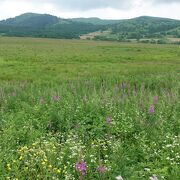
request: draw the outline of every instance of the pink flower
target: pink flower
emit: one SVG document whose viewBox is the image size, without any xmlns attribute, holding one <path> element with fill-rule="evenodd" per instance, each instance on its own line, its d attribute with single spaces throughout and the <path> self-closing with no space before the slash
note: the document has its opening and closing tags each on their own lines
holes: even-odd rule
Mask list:
<svg viewBox="0 0 180 180">
<path fill-rule="evenodd" d="M 85 175 L 87 170 L 87 166 L 85 162 L 81 161 L 82 162 L 77 162 L 75 166 L 76 170 L 77 171 L 81 173 L 83 175 Z"/>
<path fill-rule="evenodd" d="M 158 96 L 154 96 L 154 101 L 153 99 L 154 103 L 156 103 L 158 102 Z"/>
<path fill-rule="evenodd" d="M 148 112 L 150 113 L 148 114 L 154 114 L 155 112 L 154 106 L 152 104 L 149 108 Z"/>
</svg>

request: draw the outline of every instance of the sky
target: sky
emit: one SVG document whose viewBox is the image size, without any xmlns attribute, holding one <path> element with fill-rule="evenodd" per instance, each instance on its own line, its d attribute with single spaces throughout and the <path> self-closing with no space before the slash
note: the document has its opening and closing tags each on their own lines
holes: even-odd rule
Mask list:
<svg viewBox="0 0 180 180">
<path fill-rule="evenodd" d="M 0 0 L 0 20 L 5 19 L 19 15 L 28 12 L 48 14 L 55 15 L 62 18 L 88 17 L 98 17 L 104 19 L 127 19 L 131 18 L 145 15 L 149 16 L 164 17 L 175 19 L 180 19 L 180 0 Z"/>
</svg>

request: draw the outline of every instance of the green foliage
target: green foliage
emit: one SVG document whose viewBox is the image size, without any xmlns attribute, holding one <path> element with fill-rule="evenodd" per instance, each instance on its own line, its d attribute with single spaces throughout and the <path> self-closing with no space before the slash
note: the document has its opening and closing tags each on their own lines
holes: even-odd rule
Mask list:
<svg viewBox="0 0 180 180">
<path fill-rule="evenodd" d="M 162 18 L 149 17 L 143 16 L 142 17 L 136 18 L 130 20 L 126 20 L 122 21 L 116 25 L 112 28 L 112 32 L 115 34 L 119 33 L 124 36 L 128 39 L 132 39 L 149 38 L 160 38 L 163 36 L 165 36 L 168 31 L 176 28 L 180 26 L 180 21 L 178 20 L 174 20 Z M 176 34 L 174 34 L 175 36 L 176 38 Z"/>
<path fill-rule="evenodd" d="M 67 180 L 78 179 L 115 179 L 118 175 L 126 179 L 148 179 L 154 175 L 159 179 L 168 179 L 179 180 L 179 161 L 180 125 L 179 76 L 179 46 L 173 45 L 163 45 L 102 42 L 86 41 L 19 38 L 0 38 L 0 110 L 0 179 L 39 179 L 63 179 Z M 86 163 L 85 171 L 79 171 L 77 167 L 78 163 Z M 150 112 L 150 106 L 155 110 Z"/>
</svg>

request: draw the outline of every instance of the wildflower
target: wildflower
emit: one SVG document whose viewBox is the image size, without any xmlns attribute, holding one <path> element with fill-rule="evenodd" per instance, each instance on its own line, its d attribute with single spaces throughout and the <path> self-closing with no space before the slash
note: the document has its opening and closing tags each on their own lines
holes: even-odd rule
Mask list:
<svg viewBox="0 0 180 180">
<path fill-rule="evenodd" d="M 44 104 L 45 102 L 44 98 L 41 97 L 39 101 L 41 103 L 39 104 Z"/>
<path fill-rule="evenodd" d="M 59 100 L 59 96 L 55 95 L 52 97 L 52 99 L 55 103 L 56 102 Z"/>
<path fill-rule="evenodd" d="M 15 97 L 16 96 L 16 92 L 12 92 L 12 96 Z"/>
<path fill-rule="evenodd" d="M 27 167 L 26 167 L 24 168 L 26 172 L 29 168 Z"/>
<path fill-rule="evenodd" d="M 158 180 L 157 176 L 154 174 L 153 175 L 153 176 L 148 179 L 152 180 Z"/>
<path fill-rule="evenodd" d="M 20 155 L 19 160 L 22 160 L 24 158 L 21 156 Z"/>
<path fill-rule="evenodd" d="M 102 166 L 98 166 L 97 170 L 101 173 L 105 173 L 107 170 L 107 168 L 105 166 L 101 165 Z"/>
<path fill-rule="evenodd" d="M 107 124 L 111 125 L 112 123 L 112 117 L 107 117 L 106 120 Z"/>
<path fill-rule="evenodd" d="M 151 170 L 148 168 L 144 168 L 144 170 L 149 172 Z"/>
<path fill-rule="evenodd" d="M 60 173 L 61 171 L 61 169 L 57 169 L 57 171 L 55 172 Z"/>
<path fill-rule="evenodd" d="M 10 171 L 11 169 L 10 164 L 7 164 L 7 170 Z"/>
<path fill-rule="evenodd" d="M 44 161 L 41 163 L 44 167 L 46 164 L 46 162 Z"/>
<path fill-rule="evenodd" d="M 77 172 L 78 171 L 79 172 L 83 175 L 85 175 L 87 170 L 87 167 L 85 162 L 77 162 L 75 166 Z"/>
<path fill-rule="evenodd" d="M 51 169 L 52 167 L 52 165 L 47 166 Z"/>
<path fill-rule="evenodd" d="M 150 113 L 148 114 L 154 114 L 155 110 L 154 111 L 154 106 L 152 104 L 149 108 L 148 112 Z"/>
<path fill-rule="evenodd" d="M 117 175 L 116 180 L 123 180 L 122 176 L 118 176 Z"/>
<path fill-rule="evenodd" d="M 154 101 L 153 99 L 154 103 L 156 103 L 158 102 L 158 96 L 154 96 Z"/>
</svg>

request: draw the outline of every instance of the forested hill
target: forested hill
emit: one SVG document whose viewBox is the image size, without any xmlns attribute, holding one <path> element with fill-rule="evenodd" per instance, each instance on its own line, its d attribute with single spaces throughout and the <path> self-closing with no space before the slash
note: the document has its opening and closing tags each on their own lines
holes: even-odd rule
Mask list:
<svg viewBox="0 0 180 180">
<path fill-rule="evenodd" d="M 101 32 L 109 30 L 109 36 L 113 36 L 118 39 L 143 38 L 149 38 L 160 37 L 165 36 L 180 37 L 180 20 L 175 20 L 163 18 L 150 17 L 144 16 L 132 19 L 124 20 L 104 20 L 97 18 L 83 18 L 65 19 L 50 15 L 46 14 L 41 14 L 27 13 L 16 17 L 1 21 L 0 22 L 0 36 L 21 36 L 38 37 L 61 38 L 65 38 L 70 39 L 75 38 L 79 38 L 81 35 L 99 31 Z M 103 38 L 103 35 L 100 35 L 100 38 Z"/>
</svg>

